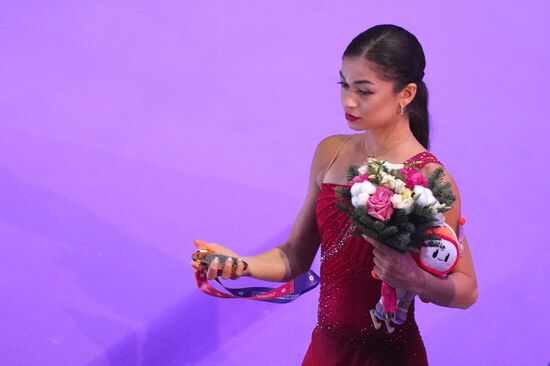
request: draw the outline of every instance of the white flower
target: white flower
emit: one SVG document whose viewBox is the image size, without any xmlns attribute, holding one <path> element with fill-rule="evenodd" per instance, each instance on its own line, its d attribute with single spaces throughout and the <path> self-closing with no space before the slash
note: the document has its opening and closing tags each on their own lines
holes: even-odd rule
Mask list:
<svg viewBox="0 0 550 366">
<path fill-rule="evenodd" d="M 383 180 L 395 180 L 395 177 L 392 175 L 383 170 L 382 169 L 379 173 L 379 175 L 382 179 Z"/>
<path fill-rule="evenodd" d="M 396 164 L 390 163 L 386 161 L 385 160 L 383 164 L 387 169 L 392 170 L 399 170 L 405 167 L 404 166 L 403 164 Z"/>
<path fill-rule="evenodd" d="M 390 182 L 394 182 L 396 179 L 393 175 L 389 174 L 388 173 L 384 171 L 380 171 L 379 175 L 381 179 L 381 184 L 385 185 L 390 188 Z"/>
<path fill-rule="evenodd" d="M 398 209 L 404 209 L 407 214 L 411 212 L 413 207 L 414 199 L 411 197 L 405 198 L 400 194 L 394 194 L 391 198 L 391 200 L 393 208 Z"/>
<path fill-rule="evenodd" d="M 444 203 L 442 204 L 438 202 L 436 204 L 436 208 L 439 212 L 440 211 L 443 209 L 450 208 L 447 204 Z"/>
<path fill-rule="evenodd" d="M 376 191 L 376 187 L 372 183 L 368 181 L 360 182 L 353 184 L 350 190 L 352 197 L 351 201 L 353 206 L 356 207 L 361 206 L 365 206 L 371 194 L 372 194 Z"/>
<path fill-rule="evenodd" d="M 414 194 L 414 198 L 419 205 L 423 207 L 431 205 L 437 202 L 437 201 L 433 195 L 432 191 L 429 189 L 419 185 L 416 185 L 413 190 Z"/>
<path fill-rule="evenodd" d="M 369 181 L 363 181 L 361 184 L 361 192 L 366 193 L 370 195 L 374 193 L 376 190 L 376 186 L 374 185 Z"/>
<path fill-rule="evenodd" d="M 382 161 L 374 158 L 369 157 L 367 160 L 368 165 L 369 164 L 378 165 L 382 164 Z"/>
<path fill-rule="evenodd" d="M 368 173 L 368 165 L 363 165 L 358 168 L 358 171 L 361 176 L 362 175 Z"/>
<path fill-rule="evenodd" d="M 376 187 L 369 181 L 364 181 L 362 182 L 358 182 L 353 184 L 350 190 L 351 195 L 354 196 L 358 196 L 362 193 L 365 193 L 369 195 L 373 194 L 376 190 Z"/>
<path fill-rule="evenodd" d="M 406 188 L 406 184 L 402 180 L 398 179 L 394 176 L 385 172 L 381 171 L 380 173 L 381 179 L 382 177 L 380 184 L 385 186 L 389 188 L 395 192 L 401 194 L 404 190 Z"/>
<path fill-rule="evenodd" d="M 368 200 L 370 196 L 368 193 L 363 192 L 361 193 L 360 193 L 358 197 L 358 201 L 359 205 L 366 205 Z"/>
<path fill-rule="evenodd" d="M 361 191 L 362 183 L 360 182 L 358 182 L 353 184 L 350 190 L 351 195 L 354 196 L 358 196 Z"/>
<path fill-rule="evenodd" d="M 436 200 L 436 202 L 430 207 L 433 213 L 436 214 L 437 214 L 444 210 L 447 206 L 446 204 L 442 204 Z"/>
<path fill-rule="evenodd" d="M 363 206 L 365 206 L 370 196 L 368 193 L 360 193 L 360 194 L 351 198 L 351 202 L 354 207 Z"/>
<path fill-rule="evenodd" d="M 394 191 L 399 194 L 403 193 L 403 192 L 406 187 L 406 183 L 399 179 L 395 179 L 395 186 Z"/>
</svg>

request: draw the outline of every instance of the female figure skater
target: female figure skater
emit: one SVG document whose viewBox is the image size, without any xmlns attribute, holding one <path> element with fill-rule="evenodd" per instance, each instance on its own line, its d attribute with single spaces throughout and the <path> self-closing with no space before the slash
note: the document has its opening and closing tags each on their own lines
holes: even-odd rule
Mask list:
<svg viewBox="0 0 550 366">
<path fill-rule="evenodd" d="M 401 27 L 390 25 L 377 25 L 363 32 L 353 39 L 344 52 L 340 72 L 341 100 L 348 126 L 359 133 L 327 137 L 319 143 L 314 155 L 310 171 L 309 190 L 302 208 L 285 243 L 257 256 L 241 257 L 227 248 L 200 240 L 193 241 L 199 249 L 209 249 L 215 252 L 240 258 L 236 267 L 229 260 L 222 268 L 215 259 L 207 270 L 208 279 L 216 278 L 218 270 L 222 270 L 221 276 L 225 279 L 247 276 L 270 281 L 287 281 L 309 269 L 319 247 L 321 245 L 321 282 L 317 324 L 312 334 L 312 340 L 303 360 L 303 365 L 427 365 L 427 356 L 414 316 L 414 302 L 410 305 L 406 322 L 389 335 L 384 328 L 375 330 L 369 312 L 379 300 L 382 281 L 372 278 L 371 271 L 375 271 L 379 278 L 394 287 L 418 293 L 422 300 L 442 306 L 466 309 L 477 301 L 477 284 L 471 252 L 465 239 L 463 255 L 453 271 L 445 277 L 437 277 L 419 268 L 409 253 L 401 253 L 374 241 L 355 237 L 350 234 L 350 219 L 334 205 L 338 201 L 333 188 L 347 183 L 346 174 L 350 165 L 360 165 L 369 157 L 394 163 L 401 163 L 410 168 L 418 169 L 426 176 L 442 164 L 429 151 L 428 91 L 423 80 L 425 64 L 423 49 L 415 36 Z M 444 179 L 449 182 L 456 199 L 452 209 L 445 213 L 446 222 L 457 232 L 461 215 L 460 195 L 452 177 L 447 170 Z M 200 263 L 194 261 L 191 266 L 199 270 Z M 245 271 L 242 259 L 249 264 Z"/>
</svg>

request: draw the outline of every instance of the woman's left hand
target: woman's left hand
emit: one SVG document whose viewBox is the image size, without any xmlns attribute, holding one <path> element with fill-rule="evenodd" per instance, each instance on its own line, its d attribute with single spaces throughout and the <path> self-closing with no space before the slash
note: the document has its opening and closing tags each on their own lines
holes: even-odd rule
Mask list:
<svg viewBox="0 0 550 366">
<path fill-rule="evenodd" d="M 417 292 L 422 283 L 423 277 L 422 271 L 409 253 L 401 253 L 368 237 L 363 234 L 363 238 L 373 245 L 374 261 L 375 264 L 374 269 L 379 278 L 394 288 L 398 288 L 413 292 Z"/>
</svg>

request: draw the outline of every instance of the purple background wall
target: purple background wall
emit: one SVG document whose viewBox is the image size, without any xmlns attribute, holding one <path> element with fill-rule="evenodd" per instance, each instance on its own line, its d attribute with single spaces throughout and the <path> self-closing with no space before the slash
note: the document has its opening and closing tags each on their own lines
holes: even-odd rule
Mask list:
<svg viewBox="0 0 550 366">
<path fill-rule="evenodd" d="M 417 317 L 432 365 L 500 364 L 546 365 L 550 359 L 548 275 L 547 201 L 549 144 L 548 111 L 550 8 L 548 1 L 424 2 L 413 4 L 407 1 L 292 2 L 200 2 L 16 1 L 3 3 L 0 12 L 0 288 L 0 365 L 125 365 L 298 364 L 304 354 L 316 318 L 317 290 L 286 306 L 215 299 L 197 292 L 188 262 L 194 237 L 233 247 L 240 254 L 254 254 L 284 241 L 305 196 L 310 159 L 318 140 L 333 133 L 349 133 L 339 104 L 338 73 L 342 51 L 355 34 L 377 23 L 396 23 L 412 31 L 423 44 L 427 58 L 426 80 L 430 92 L 433 123 L 433 151 L 445 162 L 459 184 L 479 281 L 479 302 L 466 311 L 418 303 Z"/>
</svg>

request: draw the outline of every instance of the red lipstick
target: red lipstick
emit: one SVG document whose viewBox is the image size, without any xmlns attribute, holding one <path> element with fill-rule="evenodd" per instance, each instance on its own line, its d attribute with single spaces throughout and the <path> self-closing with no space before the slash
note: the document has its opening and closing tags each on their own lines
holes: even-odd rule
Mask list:
<svg viewBox="0 0 550 366">
<path fill-rule="evenodd" d="M 360 117 L 357 117 L 347 113 L 345 113 L 345 117 L 348 121 L 352 122 L 360 119 Z"/>
</svg>

